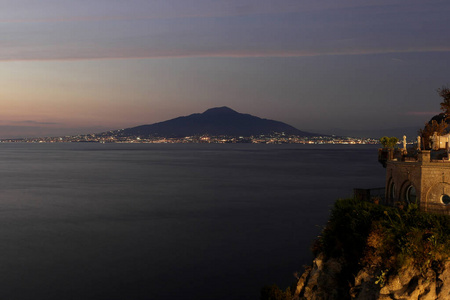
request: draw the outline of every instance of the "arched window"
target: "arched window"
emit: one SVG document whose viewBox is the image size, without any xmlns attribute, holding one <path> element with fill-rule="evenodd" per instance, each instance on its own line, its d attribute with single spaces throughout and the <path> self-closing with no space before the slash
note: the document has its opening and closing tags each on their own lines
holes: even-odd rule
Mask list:
<svg viewBox="0 0 450 300">
<path fill-rule="evenodd" d="M 408 203 L 416 203 L 416 190 L 414 186 L 413 185 L 409 185 L 406 191 L 406 199 Z"/>
<path fill-rule="evenodd" d="M 394 182 L 391 182 L 389 191 L 390 191 L 389 197 L 391 198 L 389 199 L 395 199 L 396 197 L 396 188 Z"/>
<path fill-rule="evenodd" d="M 448 205 L 450 204 L 450 196 L 446 194 L 442 194 L 440 199 L 443 204 Z"/>
</svg>

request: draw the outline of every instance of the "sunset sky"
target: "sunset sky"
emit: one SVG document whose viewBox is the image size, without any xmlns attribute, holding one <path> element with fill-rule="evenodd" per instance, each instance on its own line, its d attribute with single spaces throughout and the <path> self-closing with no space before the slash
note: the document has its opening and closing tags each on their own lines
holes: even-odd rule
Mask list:
<svg viewBox="0 0 450 300">
<path fill-rule="evenodd" d="M 0 138 L 27 136 L 59 135 L 96 132 L 158 122 L 220 106 L 228 106 L 240 112 L 285 122 L 302 130 L 327 133 L 336 133 L 357 126 L 361 131 L 377 128 L 418 127 L 440 110 L 436 89 L 450 83 L 450 1 L 424 0 L 364 0 L 127 0 L 0 0 Z"/>
</svg>

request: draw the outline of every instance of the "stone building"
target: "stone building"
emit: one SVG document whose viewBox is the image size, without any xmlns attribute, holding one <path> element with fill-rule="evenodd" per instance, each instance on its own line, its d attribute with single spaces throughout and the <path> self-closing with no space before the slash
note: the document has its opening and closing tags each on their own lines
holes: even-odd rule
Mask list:
<svg viewBox="0 0 450 300">
<path fill-rule="evenodd" d="M 386 195 L 385 200 L 387 205 L 395 205 L 399 203 L 415 203 L 419 204 L 420 209 L 424 211 L 437 213 L 450 214 L 450 163 L 447 152 L 448 142 L 445 148 L 441 144 L 442 139 L 436 140 L 432 148 L 437 150 L 407 150 L 404 142 L 404 149 L 380 149 L 379 154 L 379 159 L 386 168 Z M 444 138 L 448 141 L 448 136 Z"/>
<path fill-rule="evenodd" d="M 445 134 L 447 135 L 437 136 L 436 137 L 436 141 L 435 145 L 436 145 L 434 150 L 444 149 L 448 149 L 450 145 L 450 134 Z"/>
</svg>

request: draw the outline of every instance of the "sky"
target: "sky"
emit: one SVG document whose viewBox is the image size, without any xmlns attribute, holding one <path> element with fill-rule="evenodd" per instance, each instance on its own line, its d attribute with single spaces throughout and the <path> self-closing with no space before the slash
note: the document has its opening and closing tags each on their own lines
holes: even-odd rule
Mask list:
<svg viewBox="0 0 450 300">
<path fill-rule="evenodd" d="M 435 90 L 450 83 L 450 1 L 445 0 L 320 0 L 17 0 L 0 0 L 0 138 L 67 135 L 98 132 L 155 123 L 221 106 L 227 106 L 237 111 L 287 123 L 301 130 L 331 134 L 372 132 L 376 130 L 417 129 L 439 111 L 440 98 Z"/>
</svg>

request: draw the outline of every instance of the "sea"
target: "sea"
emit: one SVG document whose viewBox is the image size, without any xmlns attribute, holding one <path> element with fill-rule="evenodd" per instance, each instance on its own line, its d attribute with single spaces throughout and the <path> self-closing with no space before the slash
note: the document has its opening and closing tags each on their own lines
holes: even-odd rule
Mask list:
<svg viewBox="0 0 450 300">
<path fill-rule="evenodd" d="M 70 299 L 90 300 L 139 299 L 259 299 L 261 287 L 276 284 L 284 289 L 295 282 L 294 274 L 312 261 L 311 245 L 326 223 L 333 204 L 337 199 L 351 197 L 354 188 L 380 188 L 385 184 L 385 169 L 377 162 L 377 145 L 298 145 L 226 144 L 129 144 L 61 143 L 56 144 L 0 143 L 0 299 L 24 300 L 35 299 L 57 300 Z"/>
</svg>

